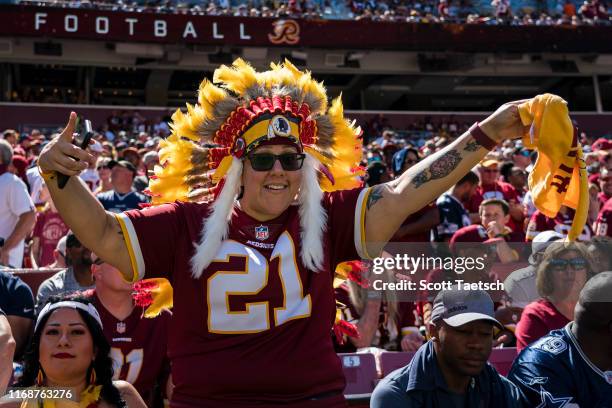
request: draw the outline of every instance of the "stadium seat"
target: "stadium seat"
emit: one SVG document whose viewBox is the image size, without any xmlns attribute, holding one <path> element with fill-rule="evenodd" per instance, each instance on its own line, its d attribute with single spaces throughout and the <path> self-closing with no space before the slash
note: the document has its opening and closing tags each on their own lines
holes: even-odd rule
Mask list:
<svg viewBox="0 0 612 408">
<path fill-rule="evenodd" d="M 346 354 L 339 354 L 347 384 L 344 393 L 346 395 L 361 394 L 369 397 L 375 386 L 376 381 L 378 377 L 375 358 L 373 354 L 367 353 L 348 353 Z"/>
<path fill-rule="evenodd" d="M 391 372 L 408 364 L 414 355 L 414 352 L 385 352 L 380 355 L 380 361 L 382 373 L 383 377 L 387 376 Z"/>
<path fill-rule="evenodd" d="M 507 376 L 511 368 L 514 359 L 517 355 L 517 348 L 502 348 L 500 349 L 493 349 L 489 359 L 490 364 L 494 366 L 497 371 L 502 375 Z"/>
<path fill-rule="evenodd" d="M 33 294 L 35 298 L 40 285 L 43 281 L 49 278 L 59 271 L 61 269 L 53 270 L 48 270 L 23 270 L 17 271 L 12 273 L 22 279 L 31 289 Z"/>
</svg>

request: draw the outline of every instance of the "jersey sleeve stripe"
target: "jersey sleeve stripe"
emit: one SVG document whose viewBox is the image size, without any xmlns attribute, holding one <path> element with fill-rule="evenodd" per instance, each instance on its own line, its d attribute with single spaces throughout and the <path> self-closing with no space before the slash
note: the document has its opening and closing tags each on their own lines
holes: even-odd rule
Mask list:
<svg viewBox="0 0 612 408">
<path fill-rule="evenodd" d="M 134 274 L 131 280 L 133 282 L 144 279 L 145 269 L 144 259 L 141 250 L 136 232 L 128 216 L 123 213 L 118 213 L 114 214 L 120 225 L 126 244 L 130 258 L 130 260 Z"/>
<path fill-rule="evenodd" d="M 367 252 L 366 246 L 365 227 L 365 223 L 366 203 L 371 190 L 370 188 L 365 188 L 359 194 L 355 211 L 354 230 L 354 242 L 356 250 L 360 257 L 364 259 L 372 259 Z"/>
</svg>

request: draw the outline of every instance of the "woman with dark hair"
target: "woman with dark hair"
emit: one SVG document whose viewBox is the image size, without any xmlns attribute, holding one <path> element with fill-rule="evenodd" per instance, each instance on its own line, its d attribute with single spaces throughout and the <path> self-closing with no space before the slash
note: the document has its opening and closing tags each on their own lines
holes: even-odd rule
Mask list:
<svg viewBox="0 0 612 408">
<path fill-rule="evenodd" d="M 577 242 L 555 242 L 546 249 L 536 272 L 536 287 L 541 298 L 531 303 L 526 306 L 516 327 L 515 335 L 517 339 L 517 347 L 519 351 L 547 334 L 552 330 L 560 329 L 574 319 L 574 311 L 580 292 L 587 281 L 596 274 L 591 257 L 585 244 Z"/>
<path fill-rule="evenodd" d="M 79 298 L 65 299 L 54 298 L 43 307 L 38 316 L 32 341 L 24 359 L 24 373 L 17 387 L 34 387 L 49 391 L 53 388 L 71 391 L 65 394 L 61 404 L 57 404 L 59 395 L 54 395 L 55 399 L 27 399 L 0 404 L 3 407 L 21 406 L 23 408 L 71 407 L 104 408 L 145 408 L 145 405 L 135 389 L 125 381 L 113 381 L 112 361 L 109 355 L 110 347 L 103 334 L 100 317 L 94 306 L 87 300 Z"/>
</svg>

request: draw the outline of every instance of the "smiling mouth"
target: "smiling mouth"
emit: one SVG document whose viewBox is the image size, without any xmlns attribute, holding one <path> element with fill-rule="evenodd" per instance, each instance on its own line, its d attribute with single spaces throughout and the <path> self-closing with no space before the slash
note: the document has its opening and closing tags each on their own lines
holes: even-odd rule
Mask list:
<svg viewBox="0 0 612 408">
<path fill-rule="evenodd" d="M 287 185 L 277 184 L 268 184 L 270 185 L 265 185 L 264 188 L 269 191 L 282 191 L 288 189 L 288 187 Z"/>
</svg>

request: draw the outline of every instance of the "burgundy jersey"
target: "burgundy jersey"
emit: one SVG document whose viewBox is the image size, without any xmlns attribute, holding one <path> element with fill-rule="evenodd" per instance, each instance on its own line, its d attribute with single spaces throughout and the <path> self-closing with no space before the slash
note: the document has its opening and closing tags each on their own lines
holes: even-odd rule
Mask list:
<svg viewBox="0 0 612 408">
<path fill-rule="evenodd" d="M 38 260 L 38 266 L 41 267 L 54 263 L 54 258 L 53 254 L 59 240 L 68 233 L 69 229 L 58 212 L 48 209 L 36 214 L 36 222 L 32 234 L 33 237 L 39 238 L 40 251 L 40 257 Z"/>
<path fill-rule="evenodd" d="M 612 200 L 608 200 L 605 204 L 600 210 L 598 217 L 595 223 L 595 231 L 596 235 L 601 236 L 607 236 L 612 238 L 612 229 L 609 225 L 612 221 Z"/>
<path fill-rule="evenodd" d="M 154 393 L 157 385 L 164 391 L 169 373 L 169 360 L 167 356 L 167 340 L 171 314 L 167 312 L 163 312 L 155 318 L 145 318 L 141 307 L 136 306 L 128 317 L 122 321 L 115 318 L 102 304 L 96 294 L 92 300 L 101 317 L 105 336 L 111 347 L 110 355 L 113 361 L 114 379 L 127 381 L 135 387 L 149 407 L 156 406 L 155 401 L 160 402 L 159 396 Z"/>
<path fill-rule="evenodd" d="M 192 277 L 190 262 L 195 250 L 194 244 L 200 241 L 203 221 L 209 212 L 208 204 L 174 203 L 116 214 L 128 243 L 133 270 L 140 277 L 168 277 L 174 287 L 174 305 L 168 347 L 175 387 L 171 403 L 172 408 L 195 407 L 260 406 L 267 403 L 288 404 L 299 406 L 344 406 L 343 392 L 345 382 L 340 362 L 334 350 L 330 334 L 335 318 L 335 305 L 333 289 L 333 271 L 338 263 L 364 257 L 364 229 L 365 205 L 370 189 L 356 189 L 325 194 L 322 204 L 327 214 L 327 228 L 323 235 L 324 259 L 323 270 L 317 273 L 307 269 L 301 262 L 300 219 L 297 206 L 291 206 L 277 218 L 262 223 L 254 219 L 235 206 L 229 226 L 229 237 L 222 244 L 216 257 L 197 280 Z"/>
<path fill-rule="evenodd" d="M 575 212 L 575 209 L 568 208 L 566 215 L 558 212 L 555 218 L 551 218 L 547 217 L 538 210 L 533 214 L 527 227 L 526 242 L 530 242 L 540 233 L 544 231 L 553 230 L 564 236 L 567 236 L 571 227 Z M 589 225 L 586 223 L 581 234 L 578 238 L 579 241 L 584 242 L 589 241 L 592 236 L 592 231 Z"/>
</svg>

